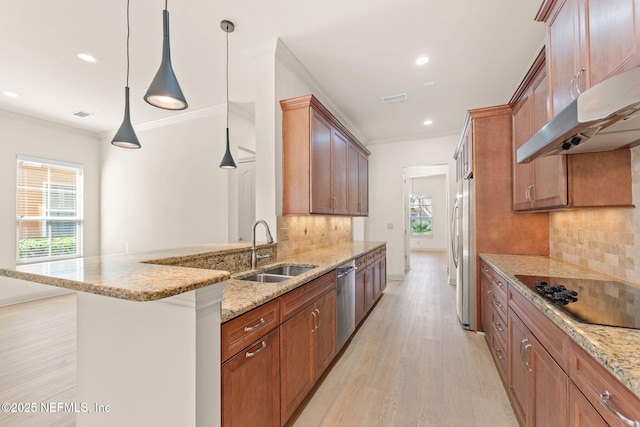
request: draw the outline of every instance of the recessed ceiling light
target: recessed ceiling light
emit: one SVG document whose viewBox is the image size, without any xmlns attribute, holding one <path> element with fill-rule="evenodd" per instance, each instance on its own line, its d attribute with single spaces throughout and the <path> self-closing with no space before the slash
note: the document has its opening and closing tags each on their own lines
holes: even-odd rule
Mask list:
<svg viewBox="0 0 640 427">
<path fill-rule="evenodd" d="M 2 93 L 6 96 L 15 98 L 18 97 L 18 94 L 14 92 L 9 91 L 5 91 L 3 92 Z"/>
<path fill-rule="evenodd" d="M 83 61 L 90 63 L 97 63 L 97 59 L 92 55 L 87 53 L 79 53 L 78 52 L 77 57 Z"/>
<path fill-rule="evenodd" d="M 429 126 L 433 124 L 433 121 L 431 120 L 426 120 L 422 123 L 426 126 Z"/>
<path fill-rule="evenodd" d="M 402 93 L 400 94 L 399 94 L 387 96 L 382 97 L 382 101 L 385 105 L 390 103 L 406 101 L 408 98 L 406 93 Z"/>
<path fill-rule="evenodd" d="M 430 82 L 425 82 L 424 85 L 425 87 L 429 87 L 434 85 L 436 83 L 433 81 L 428 81 Z"/>
<path fill-rule="evenodd" d="M 419 65 L 424 65 L 429 62 L 429 58 L 425 56 L 421 56 L 416 59 L 416 64 Z"/>
</svg>

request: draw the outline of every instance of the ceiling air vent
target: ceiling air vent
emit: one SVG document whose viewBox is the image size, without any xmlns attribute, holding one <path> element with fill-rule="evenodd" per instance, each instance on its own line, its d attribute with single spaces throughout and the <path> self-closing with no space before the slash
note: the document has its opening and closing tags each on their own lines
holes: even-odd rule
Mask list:
<svg viewBox="0 0 640 427">
<path fill-rule="evenodd" d="M 385 96 L 381 98 L 384 105 L 385 104 L 406 101 L 408 98 L 406 93 L 401 93 L 403 94 L 398 94 L 389 96 Z"/>
<path fill-rule="evenodd" d="M 70 114 L 82 118 L 93 115 L 93 114 L 87 112 L 81 111 L 76 111 Z"/>
</svg>

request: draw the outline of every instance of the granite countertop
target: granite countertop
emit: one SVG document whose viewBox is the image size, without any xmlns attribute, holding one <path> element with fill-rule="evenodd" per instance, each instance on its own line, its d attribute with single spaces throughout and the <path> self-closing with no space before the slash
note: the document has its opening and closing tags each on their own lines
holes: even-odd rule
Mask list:
<svg viewBox="0 0 640 427">
<path fill-rule="evenodd" d="M 523 275 L 535 275 L 555 277 L 568 277 L 607 280 L 613 280 L 635 286 L 640 288 L 640 285 L 631 283 L 588 269 L 556 259 L 542 256 L 484 254 L 479 256 L 508 279 L 516 290 L 529 300 L 574 340 L 580 346 L 617 378 L 635 394 L 640 398 L 640 354 L 637 349 L 640 344 L 640 330 L 635 329 L 587 324 L 576 320 L 556 307 L 543 297 L 531 290 L 514 276 L 518 274 Z"/>
<path fill-rule="evenodd" d="M 274 283 L 264 283 L 236 280 L 249 274 L 248 272 L 234 274 L 228 282 L 224 290 L 224 296 L 221 309 L 221 322 L 225 322 L 253 309 L 322 275 L 335 269 L 339 266 L 364 254 L 385 245 L 385 242 L 344 242 L 332 246 L 328 248 L 315 250 L 296 255 L 260 269 L 264 270 L 273 266 L 293 264 L 297 265 L 318 266 L 312 270 L 282 282 Z"/>
<path fill-rule="evenodd" d="M 205 245 L 140 253 L 90 257 L 21 265 L 14 268 L 0 268 L 0 275 L 23 280 L 132 301 L 151 301 L 170 297 L 227 280 L 221 310 L 221 322 L 225 322 L 308 282 L 365 253 L 382 246 L 385 242 L 346 242 L 291 257 L 258 269 L 232 274 L 228 271 L 212 269 L 208 260 L 245 251 L 252 246 L 249 242 Z M 260 283 L 235 279 L 275 266 L 289 264 L 315 266 L 312 270 L 279 283 Z M 278 244 L 260 244 L 257 248 L 273 248 Z M 179 264 L 195 265 L 201 268 L 179 266 Z"/>
<path fill-rule="evenodd" d="M 224 244 L 214 244 L 163 250 L 133 254 L 123 254 L 80 258 L 21 265 L 14 268 L 0 268 L 0 276 L 13 278 L 111 297 L 134 301 L 151 301 L 169 297 L 224 281 L 230 278 L 230 273 L 226 271 L 199 268 L 179 267 L 174 265 L 192 257 L 217 256 L 250 248 L 250 242 Z"/>
</svg>

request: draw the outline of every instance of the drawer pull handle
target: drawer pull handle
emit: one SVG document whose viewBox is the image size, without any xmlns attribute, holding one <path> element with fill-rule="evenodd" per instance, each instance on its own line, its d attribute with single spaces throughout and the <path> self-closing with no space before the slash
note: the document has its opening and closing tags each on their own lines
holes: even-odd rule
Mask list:
<svg viewBox="0 0 640 427">
<path fill-rule="evenodd" d="M 528 340 L 529 339 L 525 338 L 521 341 L 519 348 L 520 353 L 521 357 L 521 359 L 524 363 L 524 357 L 523 348 L 524 344 L 528 342 Z"/>
<path fill-rule="evenodd" d="M 496 357 L 501 360 L 505 359 L 504 358 L 504 357 L 501 350 L 497 348 L 494 348 L 494 352 L 496 353 Z"/>
<path fill-rule="evenodd" d="M 317 321 L 316 330 L 319 329 L 321 324 L 320 313 L 319 309 L 316 308 L 315 312 L 317 313 L 317 318 L 316 316 Z"/>
<path fill-rule="evenodd" d="M 318 327 L 317 324 L 317 315 L 315 311 L 312 311 L 311 313 L 313 317 L 313 321 L 314 325 L 311 331 L 312 333 L 316 331 Z"/>
<path fill-rule="evenodd" d="M 532 372 L 532 368 L 531 368 L 529 363 L 526 359 L 526 353 L 531 347 L 532 349 L 532 344 L 529 343 L 524 347 L 523 352 L 523 356 L 524 356 L 523 360 L 526 368 L 528 372 Z"/>
<path fill-rule="evenodd" d="M 259 322 L 256 324 L 252 326 L 243 327 L 245 332 L 250 332 L 263 326 L 266 322 L 264 319 L 265 318 L 261 318 Z"/>
<path fill-rule="evenodd" d="M 497 286 L 502 287 L 504 286 L 503 283 L 498 280 L 495 280 L 494 282 Z"/>
<path fill-rule="evenodd" d="M 255 356 L 262 351 L 267 347 L 267 345 L 263 340 L 259 348 L 252 352 L 246 352 L 246 358 L 250 358 Z"/>
<path fill-rule="evenodd" d="M 488 274 L 489 270 L 488 268 L 483 266 L 482 269 L 486 274 L 487 272 Z"/>
<path fill-rule="evenodd" d="M 609 401 L 611 394 L 608 390 L 606 390 L 600 394 L 600 399 L 607 409 L 614 413 L 614 414 L 621 422 L 627 426 L 632 427 L 640 427 L 640 421 L 635 421 L 627 418 L 623 415 L 610 404 Z"/>
<path fill-rule="evenodd" d="M 504 307 L 498 300 L 494 300 L 492 303 L 496 308 L 503 309 Z"/>
<path fill-rule="evenodd" d="M 495 328 L 496 329 L 500 332 L 503 332 L 504 330 L 502 326 L 499 322 L 494 322 L 494 324 L 493 324 Z"/>
</svg>

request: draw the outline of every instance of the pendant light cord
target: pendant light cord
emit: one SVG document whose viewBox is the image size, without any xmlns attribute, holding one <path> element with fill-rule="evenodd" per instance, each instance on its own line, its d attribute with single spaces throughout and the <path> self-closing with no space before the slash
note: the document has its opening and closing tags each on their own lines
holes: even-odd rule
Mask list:
<svg viewBox="0 0 640 427">
<path fill-rule="evenodd" d="M 227 112 L 226 116 L 226 121 L 227 129 L 229 126 L 229 56 L 228 41 L 229 33 L 227 29 L 226 34 L 226 105 L 227 103 L 226 107 Z"/>
<path fill-rule="evenodd" d="M 126 38 L 127 48 L 126 50 L 127 54 L 127 61 L 126 82 L 126 86 L 129 87 L 129 65 L 130 59 L 129 50 L 130 28 L 130 19 L 129 14 L 130 4 L 130 0 L 127 0 L 127 40 Z"/>
</svg>

